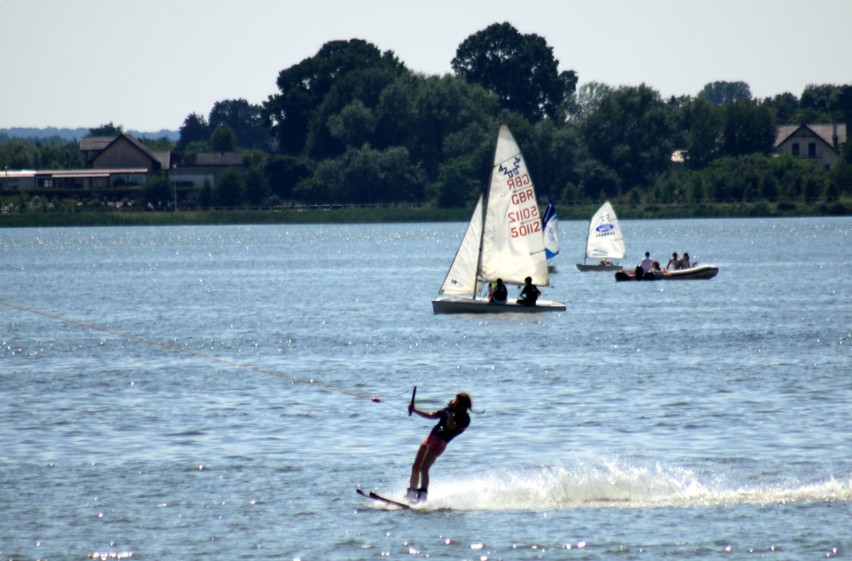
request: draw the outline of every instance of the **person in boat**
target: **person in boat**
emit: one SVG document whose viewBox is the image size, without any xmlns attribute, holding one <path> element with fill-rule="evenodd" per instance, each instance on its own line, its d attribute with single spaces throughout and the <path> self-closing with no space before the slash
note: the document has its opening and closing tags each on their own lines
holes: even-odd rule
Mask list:
<svg viewBox="0 0 852 561">
<path fill-rule="evenodd" d="M 684 252 L 682 257 L 680 261 L 679 260 L 679 265 L 678 269 L 688 269 L 692 266 L 690 262 L 689 254 L 686 252 Z"/>
<path fill-rule="evenodd" d="M 508 297 L 508 290 L 502 279 L 498 278 L 491 291 L 490 292 L 490 297 L 489 302 L 495 304 L 506 304 Z"/>
<path fill-rule="evenodd" d="M 659 261 L 654 260 L 652 263 L 651 270 L 653 272 L 662 272 L 661 267 Z"/>
<path fill-rule="evenodd" d="M 650 272 L 653 261 L 650 256 L 650 253 L 646 251 L 645 255 L 640 264 L 644 272 Z"/>
<path fill-rule="evenodd" d="M 421 443 L 412 466 L 410 481 L 406 496 L 407 500 L 412 503 L 419 503 L 426 502 L 428 496 L 429 470 L 437 459 L 444 451 L 448 443 L 467 429 L 470 424 L 470 417 L 468 411 L 472 410 L 472 399 L 468 393 L 460 392 L 445 408 L 432 412 L 423 411 L 416 408 L 412 402 L 409 406 L 409 414 L 414 413 L 425 418 L 438 419 L 437 423 Z"/>
<path fill-rule="evenodd" d="M 535 306 L 537 299 L 541 294 L 540 290 L 532 283 L 532 277 L 525 277 L 525 284 L 521 292 L 517 301 L 518 304 L 526 306 Z"/>
<path fill-rule="evenodd" d="M 680 259 L 679 261 L 677 252 L 673 252 L 671 259 L 668 262 L 666 266 L 666 270 L 675 270 L 679 268 Z"/>
</svg>

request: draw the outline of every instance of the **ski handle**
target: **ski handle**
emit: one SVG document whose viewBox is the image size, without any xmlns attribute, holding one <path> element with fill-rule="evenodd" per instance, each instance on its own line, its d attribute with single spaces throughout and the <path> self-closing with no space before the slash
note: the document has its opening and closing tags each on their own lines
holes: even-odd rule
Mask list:
<svg viewBox="0 0 852 561">
<path fill-rule="evenodd" d="M 412 414 L 412 410 L 414 406 L 417 388 L 415 385 L 413 388 L 410 404 L 409 411 L 409 416 L 413 415 Z"/>
</svg>

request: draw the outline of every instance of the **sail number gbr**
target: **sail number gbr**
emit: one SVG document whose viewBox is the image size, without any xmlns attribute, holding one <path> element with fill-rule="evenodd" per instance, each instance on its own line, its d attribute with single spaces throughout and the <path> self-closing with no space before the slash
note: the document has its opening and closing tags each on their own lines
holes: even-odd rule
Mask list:
<svg viewBox="0 0 852 561">
<path fill-rule="evenodd" d="M 529 188 L 512 194 L 511 199 L 512 204 L 517 207 L 527 202 L 528 206 L 507 212 L 510 226 L 510 234 L 512 238 L 524 237 L 537 232 L 541 232 L 541 223 L 533 189 Z M 525 177 L 529 183 L 528 175 L 525 174 L 517 178 L 519 180 Z"/>
</svg>

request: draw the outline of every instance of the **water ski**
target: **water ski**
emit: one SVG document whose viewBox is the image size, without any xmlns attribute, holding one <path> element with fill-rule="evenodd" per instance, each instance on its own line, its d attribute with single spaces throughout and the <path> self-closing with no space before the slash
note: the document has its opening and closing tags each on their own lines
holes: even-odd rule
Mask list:
<svg viewBox="0 0 852 561">
<path fill-rule="evenodd" d="M 364 492 L 361 488 L 356 488 L 356 492 L 360 495 L 374 500 L 376 501 L 395 506 L 405 509 L 410 509 L 411 505 L 405 503 L 392 500 L 382 496 L 372 491 L 368 493 Z"/>
</svg>

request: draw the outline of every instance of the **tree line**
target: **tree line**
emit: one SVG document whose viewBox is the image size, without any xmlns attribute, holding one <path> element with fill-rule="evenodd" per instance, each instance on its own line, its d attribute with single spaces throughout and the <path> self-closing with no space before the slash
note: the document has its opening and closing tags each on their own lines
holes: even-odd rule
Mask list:
<svg viewBox="0 0 852 561">
<path fill-rule="evenodd" d="M 755 100 L 746 82 L 712 82 L 695 95 L 665 98 L 649 85 L 615 86 L 594 82 L 579 86 L 576 72 L 562 69 L 545 39 L 535 34 L 522 34 L 508 23 L 496 23 L 466 38 L 457 48 L 450 75 L 434 76 L 412 72 L 395 54 L 358 39 L 330 41 L 312 56 L 278 73 L 277 90 L 258 106 L 241 99 L 217 101 L 208 115 L 189 114 L 183 122 L 177 144 L 160 138 L 158 150 L 168 144 L 189 164 L 199 152 L 240 150 L 246 152 L 249 173 L 225 176 L 194 200 L 194 204 L 226 203 L 230 206 L 288 201 L 312 204 L 370 204 L 411 203 L 453 207 L 471 206 L 489 174 L 498 123 L 506 121 L 522 148 L 541 200 L 565 204 L 594 202 L 609 199 L 634 204 L 653 204 L 756 201 L 795 203 L 822 200 L 835 203 L 852 195 L 852 154 L 847 143 L 842 159 L 829 172 L 807 161 L 773 152 L 779 124 L 852 123 L 852 85 L 808 85 L 798 97 L 789 92 Z M 0 168 L 73 166 L 82 163 L 69 147 L 6 142 L 0 148 Z M 676 152 L 684 157 L 680 163 L 671 161 Z"/>
</svg>

